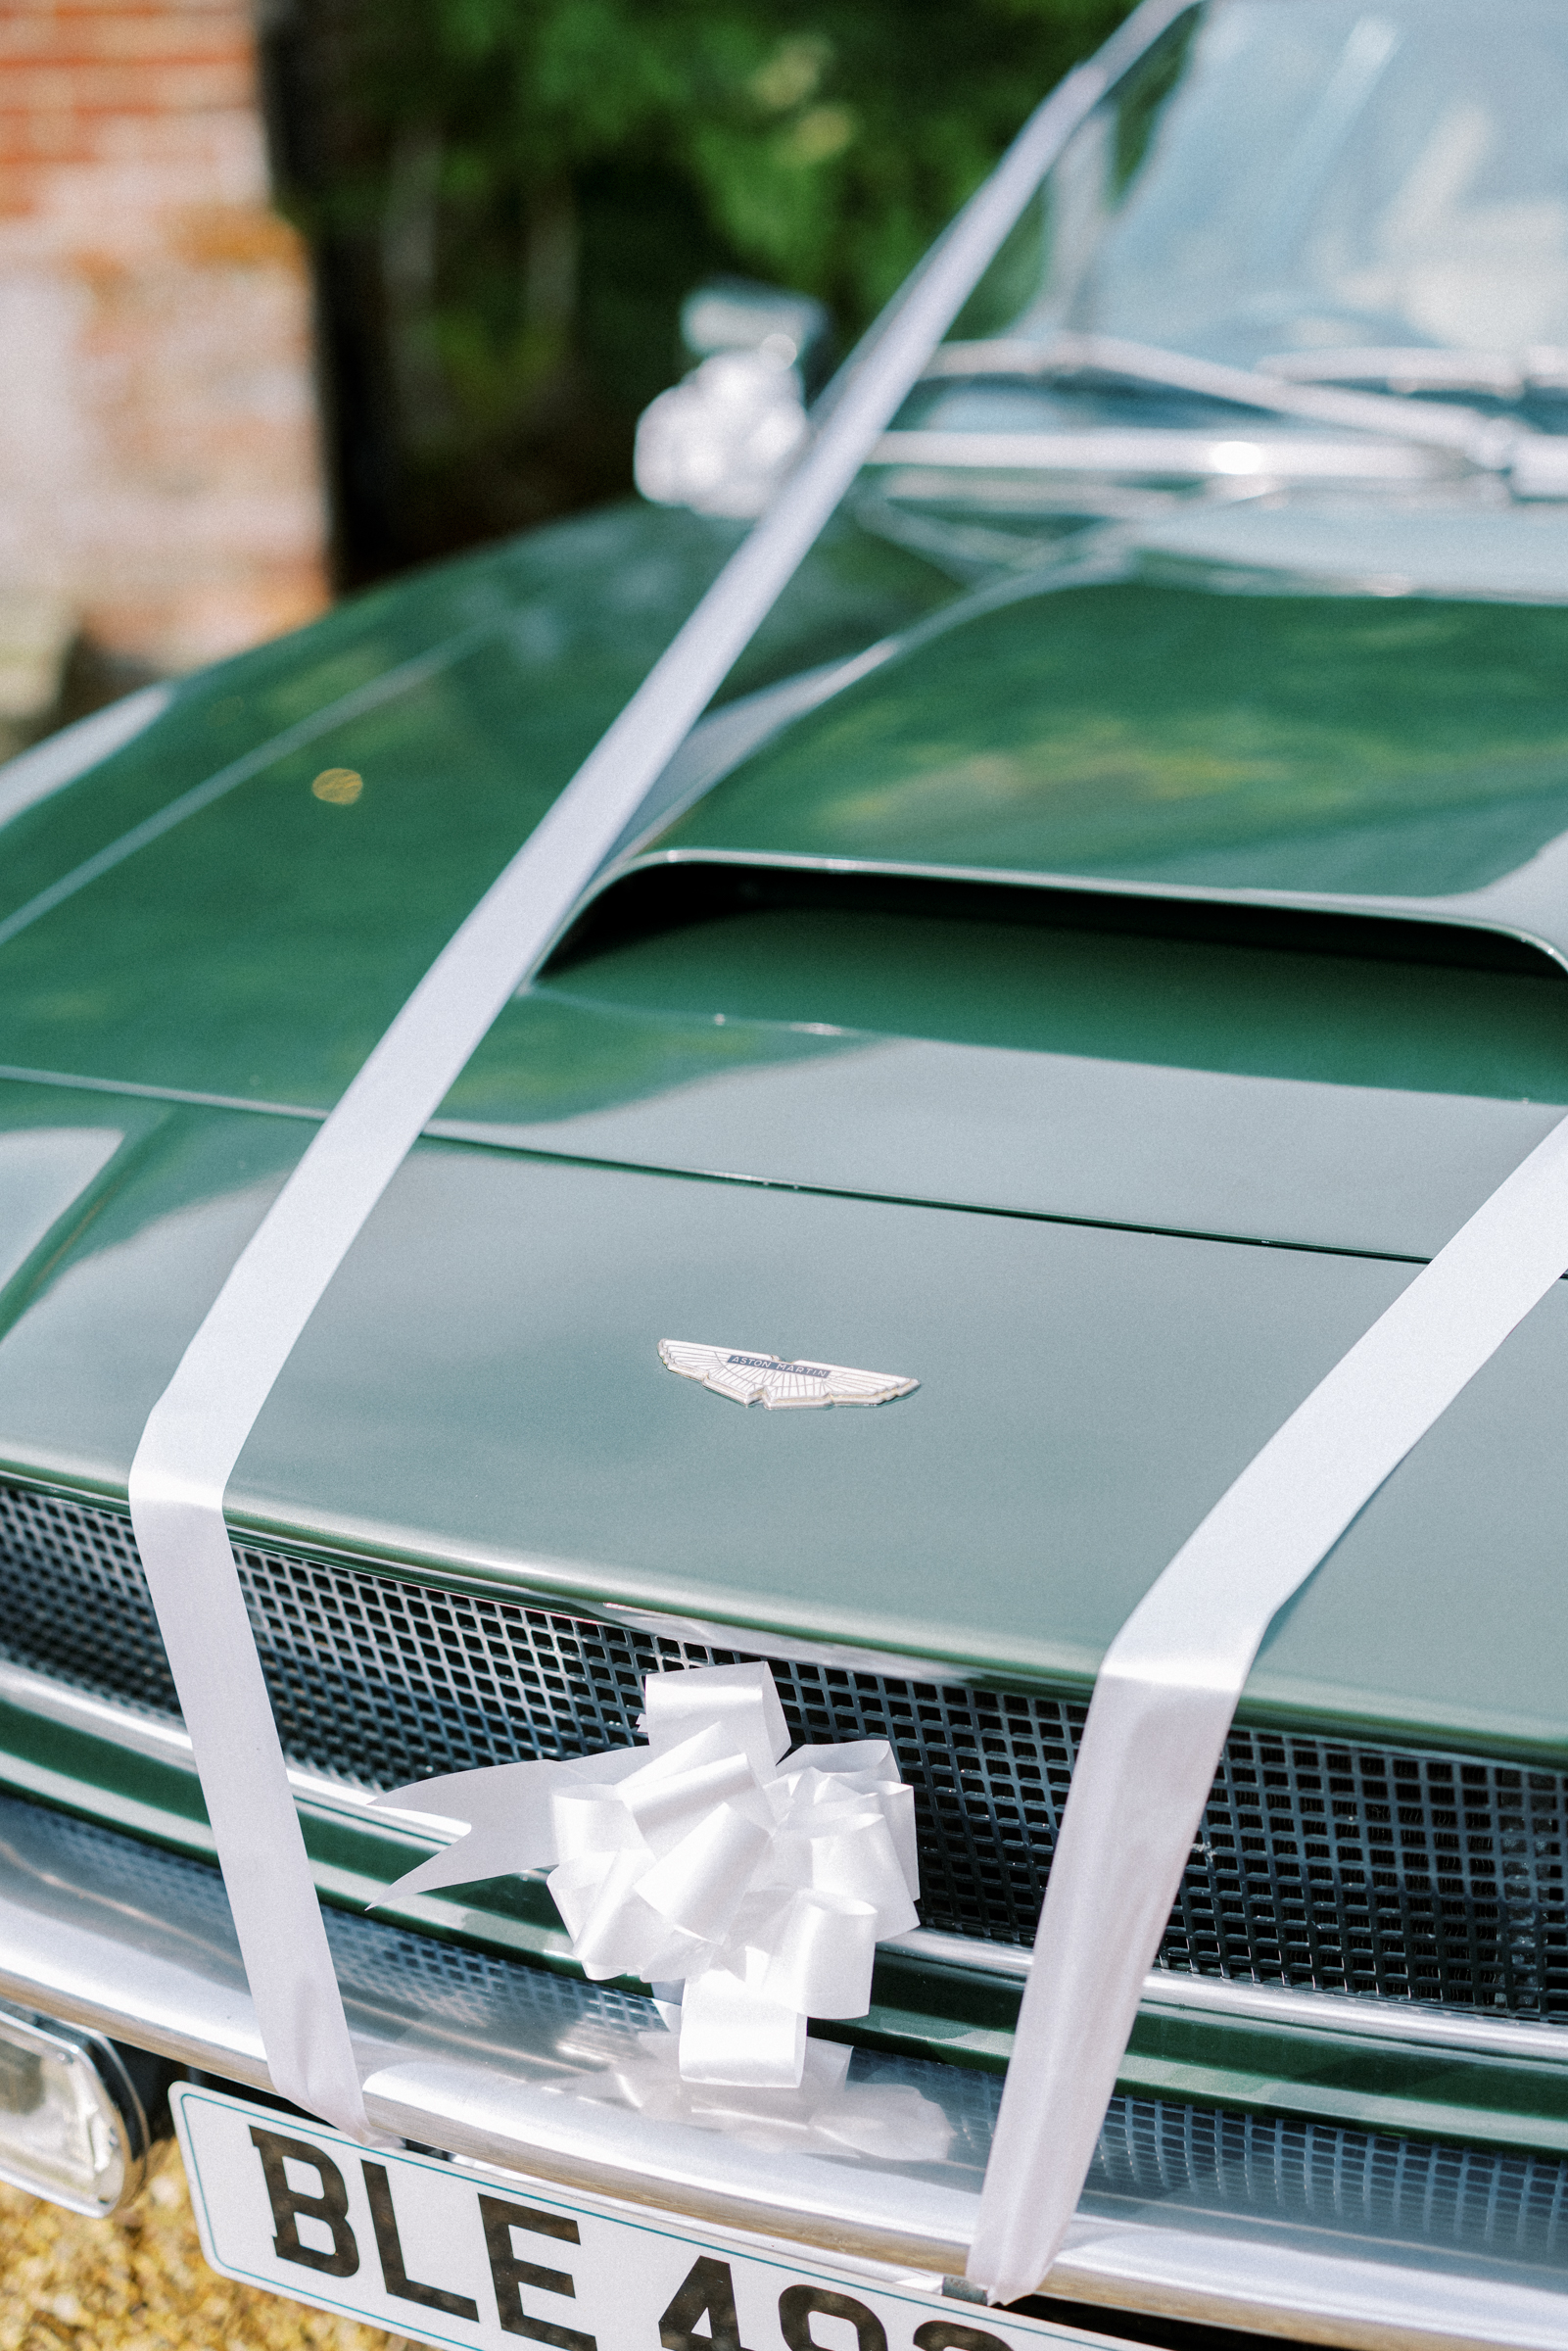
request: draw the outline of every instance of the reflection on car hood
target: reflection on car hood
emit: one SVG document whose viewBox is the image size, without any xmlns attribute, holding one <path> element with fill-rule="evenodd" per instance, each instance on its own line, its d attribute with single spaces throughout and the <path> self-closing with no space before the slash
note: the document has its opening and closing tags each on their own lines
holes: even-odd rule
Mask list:
<svg viewBox="0 0 1568 2351">
<path fill-rule="evenodd" d="M 190 680 L 150 726 L 98 767 L 21 810 L 0 833 L 0 1065 L 313 1106 L 330 1105 L 429 964 L 560 791 L 714 577 L 740 535 L 738 525 L 630 505 L 603 511 L 347 604 L 313 628 Z M 953 584 L 915 556 L 842 524 L 826 533 L 748 649 L 728 690 L 743 693 L 861 648 L 954 596 Z M 350 800 L 313 797 L 312 779 L 334 767 L 362 775 L 362 790 Z"/>
<path fill-rule="evenodd" d="M 1137 886 L 1357 898 L 1464 900 L 1519 872 L 1568 828 L 1568 601 L 1523 601 L 1529 582 L 1561 576 L 1562 522 L 1509 514 L 1517 535 L 1479 545 L 1445 516 L 1383 518 L 1378 529 L 1286 509 L 1268 514 L 1194 514 L 1141 534 L 1112 576 L 1059 574 L 1001 602 L 993 595 L 919 633 L 906 651 L 804 717 L 739 766 L 663 839 L 664 849 L 1093 878 Z"/>
</svg>

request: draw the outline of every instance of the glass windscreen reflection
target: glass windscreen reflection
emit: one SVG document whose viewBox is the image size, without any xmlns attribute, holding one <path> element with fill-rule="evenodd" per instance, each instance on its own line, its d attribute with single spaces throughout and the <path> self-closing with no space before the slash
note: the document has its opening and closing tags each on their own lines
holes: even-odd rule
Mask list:
<svg viewBox="0 0 1568 2351">
<path fill-rule="evenodd" d="M 1522 0 L 1502 15 L 1457 0 L 1215 0 L 1178 24 L 1078 133 L 1047 182 L 1045 271 L 1010 331 L 1043 336 L 1060 327 L 1140 339 L 1246 365 L 1276 353 L 1334 347 L 1444 346 L 1484 351 L 1568 343 L 1568 22 L 1558 9 Z"/>
</svg>

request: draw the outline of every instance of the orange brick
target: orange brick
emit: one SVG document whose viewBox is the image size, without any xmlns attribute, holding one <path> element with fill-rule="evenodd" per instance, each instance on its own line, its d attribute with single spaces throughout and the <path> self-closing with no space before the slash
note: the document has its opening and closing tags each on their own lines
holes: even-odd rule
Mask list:
<svg viewBox="0 0 1568 2351">
<path fill-rule="evenodd" d="M 0 80 L 6 106 L 29 113 L 68 111 L 87 115 L 126 111 L 175 117 L 212 107 L 249 102 L 255 94 L 254 72 L 249 60 L 236 57 L 228 59 L 173 59 L 153 64 L 92 61 L 67 66 L 52 62 L 8 68 Z"/>
<path fill-rule="evenodd" d="M 250 44 L 228 28 L 170 21 L 141 22 L 117 17 L 98 26 L 50 29 L 22 23 L 13 15 L 0 17 L 0 71 L 43 60 L 73 71 L 97 65 L 154 66 L 170 60 L 246 60 Z"/>
<path fill-rule="evenodd" d="M 43 164 L 86 160 L 94 151 L 90 129 L 75 116 L 65 109 L 42 114 L 14 111 L 0 132 L 14 166 L 31 165 L 34 168 Z"/>
<path fill-rule="evenodd" d="M 310 616 L 325 597 L 307 279 L 297 236 L 262 202 L 253 37 L 248 0 L 0 0 L 0 272 L 14 271 L 25 331 L 0 383 L 0 532 L 53 594 L 66 594 L 108 648 L 167 668 L 209 658 Z M 28 418 L 46 434 L 34 450 L 24 444 Z"/>
<path fill-rule="evenodd" d="M 93 19 L 58 25 L 46 41 L 41 35 L 15 44 L 21 54 L 47 54 L 72 66 L 100 62 L 151 62 L 183 57 L 247 57 L 251 48 L 242 26 L 170 11 L 138 13 L 114 9 Z M 12 46 L 15 34 L 0 43 L 0 56 Z"/>
</svg>

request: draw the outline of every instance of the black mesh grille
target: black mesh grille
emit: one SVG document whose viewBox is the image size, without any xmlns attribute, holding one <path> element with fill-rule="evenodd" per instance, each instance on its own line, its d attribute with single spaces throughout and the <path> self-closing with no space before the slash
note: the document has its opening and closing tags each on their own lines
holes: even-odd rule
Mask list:
<svg viewBox="0 0 1568 2351">
<path fill-rule="evenodd" d="M 1179 1971 L 1430 2000 L 1568 2022 L 1568 1921 L 1563 1879 L 1566 1776 L 1472 1755 L 1405 1751 L 1236 1728 L 1164 1944 L 1164 1963 Z M 632 1740 L 647 1670 L 733 1660 L 737 1654 L 346 1565 L 245 1545 L 238 1556 L 285 1749 L 299 1765 L 360 1786 L 381 1786 L 519 1756 L 571 1754 Z M 1080 1703 L 773 1658 L 787 1720 L 798 1739 L 888 1737 L 917 1798 L 925 1924 L 1015 1944 L 1030 1941 L 1085 1709 Z M 0 1651 L 14 1661 L 166 1717 L 177 1705 L 126 1516 L 0 1484 Z"/>
</svg>

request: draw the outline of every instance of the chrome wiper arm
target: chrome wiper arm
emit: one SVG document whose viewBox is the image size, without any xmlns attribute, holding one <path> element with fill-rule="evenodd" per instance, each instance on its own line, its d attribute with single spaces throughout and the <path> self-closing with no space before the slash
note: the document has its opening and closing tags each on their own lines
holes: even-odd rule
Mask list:
<svg viewBox="0 0 1568 2351">
<path fill-rule="evenodd" d="M 1353 392 L 1305 384 L 1121 338 L 1062 332 L 1044 344 L 1012 339 L 943 344 L 933 356 L 923 380 L 994 374 L 1043 378 L 1092 372 L 1187 392 L 1264 411 L 1447 450 L 1481 471 L 1507 472 L 1522 441 L 1542 438 L 1526 427 L 1459 406 L 1425 407 L 1390 394 Z"/>
<path fill-rule="evenodd" d="M 1537 344 L 1513 352 L 1459 349 L 1443 346 L 1346 346 L 1268 355 L 1257 362 L 1263 373 L 1295 382 L 1329 384 L 1339 382 L 1379 383 L 1403 396 L 1435 391 L 1479 393 L 1513 404 L 1531 393 L 1562 394 L 1568 387 L 1568 347 Z"/>
</svg>

